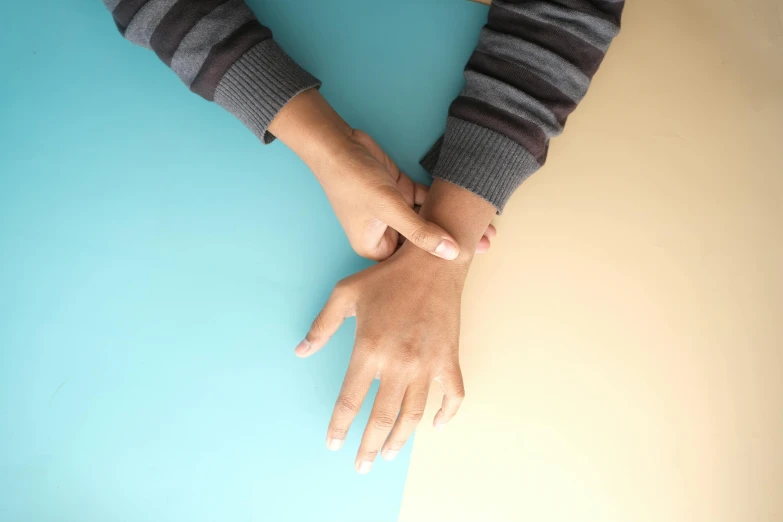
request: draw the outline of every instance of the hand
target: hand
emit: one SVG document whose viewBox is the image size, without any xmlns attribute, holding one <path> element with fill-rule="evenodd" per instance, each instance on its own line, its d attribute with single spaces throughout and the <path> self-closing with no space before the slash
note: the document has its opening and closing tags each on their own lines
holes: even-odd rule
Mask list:
<svg viewBox="0 0 783 522">
<path fill-rule="evenodd" d="M 281 110 L 270 126 L 270 131 L 292 148 L 309 166 L 321 184 L 354 250 L 361 256 L 380 261 L 386 259 L 393 254 L 401 242 L 400 234 L 420 248 L 441 258 L 451 260 L 458 256 L 459 248 L 455 240 L 440 227 L 425 220 L 417 214 L 416 208 L 424 203 L 429 189 L 425 186 L 414 182 L 397 167 L 370 136 L 361 131 L 352 129 L 328 104 L 315 89 L 300 94 Z M 479 253 L 486 251 L 496 230 L 490 224 L 484 239 L 477 245 Z"/>
<path fill-rule="evenodd" d="M 447 260 L 455 259 L 460 252 L 452 237 L 440 227 L 421 218 L 416 211 L 426 200 L 429 188 L 422 184 L 413 182 L 407 175 L 401 172 L 397 166 L 371 137 L 363 131 L 352 129 L 348 134 L 348 140 L 325 168 L 314 170 L 325 192 L 355 251 L 361 256 L 378 261 L 386 260 L 397 250 L 404 237 L 421 249 Z M 497 229 L 490 224 L 476 248 L 477 253 L 487 252 Z"/>
<path fill-rule="evenodd" d="M 304 340 L 295 349 L 299 357 L 310 356 L 324 346 L 348 316 L 357 316 L 356 341 L 345 379 L 334 410 L 327 434 L 327 445 L 332 451 L 340 448 L 374 378 L 380 378 L 380 387 L 356 458 L 355 467 L 359 473 L 368 473 L 380 450 L 386 460 L 394 459 L 422 418 L 431 382 L 437 381 L 444 390 L 443 404 L 434 419 L 435 426 L 442 426 L 455 415 L 464 396 L 464 389 L 458 354 L 461 296 L 473 251 L 495 210 L 491 205 L 463 189 L 437 179 L 422 213 L 449 228 L 461 243 L 463 254 L 455 261 L 445 261 L 429 255 L 407 243 L 388 260 L 349 277 L 338 284 Z"/>
<path fill-rule="evenodd" d="M 380 387 L 354 464 L 359 473 L 367 473 L 381 448 L 385 460 L 394 459 L 421 420 L 426 405 L 430 384 L 434 380 L 442 386 L 444 393 L 443 405 L 434 420 L 436 426 L 443 425 L 455 415 L 464 396 L 464 390 L 458 355 L 461 293 L 467 269 L 462 265 L 457 266 L 424 253 L 406 243 L 397 253 L 388 260 L 349 277 L 338 284 L 321 312 L 315 320 L 305 340 L 295 352 L 300 356 L 309 356 L 319 350 L 338 329 L 346 317 L 357 316 L 356 339 L 350 363 L 328 428 L 327 445 L 332 451 L 340 448 L 374 378 L 380 378 Z"/>
</svg>

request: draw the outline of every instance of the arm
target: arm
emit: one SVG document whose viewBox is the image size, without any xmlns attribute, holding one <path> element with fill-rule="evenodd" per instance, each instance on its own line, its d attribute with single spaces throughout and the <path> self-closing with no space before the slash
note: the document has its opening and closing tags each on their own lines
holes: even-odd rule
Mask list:
<svg viewBox="0 0 783 522">
<path fill-rule="evenodd" d="M 456 244 L 441 228 L 425 221 L 414 210 L 426 197 L 428 187 L 412 182 L 367 134 L 353 129 L 334 111 L 316 89 L 321 83 L 291 60 L 272 38 L 272 31 L 260 24 L 243 0 L 104 0 L 120 32 L 130 41 L 154 51 L 192 91 L 222 106 L 239 119 L 265 143 L 270 143 L 277 135 L 309 165 L 323 187 L 354 249 L 362 256 L 377 260 L 386 259 L 397 249 L 399 234 L 433 255 L 450 260 L 458 255 Z M 488 237 L 480 246 L 482 251 L 489 247 Z"/>
<path fill-rule="evenodd" d="M 422 166 L 435 177 L 460 185 L 490 202 L 501 211 L 514 190 L 529 176 L 545 163 L 550 139 L 562 132 L 568 116 L 582 99 L 612 40 L 619 30 L 624 0 L 493 0 L 486 25 L 481 31 L 478 44 L 465 69 L 466 86 L 450 106 L 445 133 L 422 160 Z"/>
<path fill-rule="evenodd" d="M 239 119 L 265 143 L 273 141 L 274 137 L 269 131 L 270 122 L 290 100 L 303 91 L 320 86 L 320 82 L 290 59 L 273 39 L 271 30 L 260 24 L 251 10 L 240 0 L 103 0 L 122 35 L 131 42 L 152 50 L 195 93 L 210 101 L 215 101 Z"/>
</svg>

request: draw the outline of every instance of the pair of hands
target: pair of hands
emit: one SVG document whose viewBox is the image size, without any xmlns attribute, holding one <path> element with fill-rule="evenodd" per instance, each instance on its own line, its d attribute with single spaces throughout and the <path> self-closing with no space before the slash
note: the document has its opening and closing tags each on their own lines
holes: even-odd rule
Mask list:
<svg viewBox="0 0 783 522">
<path fill-rule="evenodd" d="M 311 169 L 322 186 L 353 248 L 360 256 L 377 261 L 388 259 L 398 248 L 403 237 L 422 249 L 444 259 L 453 260 L 459 255 L 459 246 L 453 237 L 441 227 L 424 219 L 416 211 L 426 201 L 429 187 L 413 181 L 403 173 L 374 140 L 363 131 L 352 129 L 332 108 L 316 89 L 311 89 L 293 98 L 277 115 L 268 130 L 292 149 Z M 477 254 L 487 251 L 496 232 L 494 225 L 488 225 L 476 248 Z"/>
<path fill-rule="evenodd" d="M 293 149 L 306 162 L 320 182 L 353 247 L 362 256 L 382 262 L 339 282 L 304 340 L 294 350 L 299 357 L 308 357 L 323 347 L 347 317 L 357 316 L 356 340 L 348 370 L 327 431 L 327 447 L 332 450 L 340 449 L 375 377 L 381 380 L 379 390 L 354 465 L 359 473 L 368 473 L 379 452 L 387 461 L 395 458 L 422 418 L 431 383 L 436 380 L 444 390 L 443 403 L 433 422 L 440 428 L 455 415 L 464 395 L 458 352 L 461 294 L 473 253 L 486 251 L 496 230 L 489 223 L 495 211 L 492 205 L 462 188 L 437 180 L 431 190 L 407 177 L 367 134 L 351 129 L 314 89 L 298 95 L 278 114 L 269 130 Z M 400 246 L 403 237 L 409 240 Z"/>
</svg>

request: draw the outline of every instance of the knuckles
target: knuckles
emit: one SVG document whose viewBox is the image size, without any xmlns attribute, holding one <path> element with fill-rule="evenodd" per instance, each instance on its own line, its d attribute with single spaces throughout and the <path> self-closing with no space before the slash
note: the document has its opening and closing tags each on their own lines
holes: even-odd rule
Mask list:
<svg viewBox="0 0 783 522">
<path fill-rule="evenodd" d="M 393 439 L 395 440 L 390 440 L 387 444 L 387 449 L 391 450 L 398 451 L 406 444 L 407 440 L 403 439 Z"/>
<path fill-rule="evenodd" d="M 366 460 L 373 461 L 377 456 L 379 452 L 379 450 L 375 449 L 377 450 L 366 450 L 360 451 L 360 453 L 362 460 Z"/>
<path fill-rule="evenodd" d="M 422 355 L 419 350 L 409 346 L 400 348 L 394 355 L 392 358 L 392 366 L 398 371 L 405 374 L 415 373 L 424 361 L 422 359 Z"/>
<path fill-rule="evenodd" d="M 329 431 L 330 436 L 335 439 L 344 440 L 347 436 L 348 430 L 344 428 L 340 428 L 334 427 L 336 428 L 331 428 Z"/>
<path fill-rule="evenodd" d="M 350 414 L 354 414 L 358 412 L 361 406 L 361 402 L 351 397 L 342 395 L 338 397 L 335 406 L 335 410 L 341 413 Z"/>
<path fill-rule="evenodd" d="M 386 431 L 390 430 L 393 426 L 396 420 L 394 416 L 387 413 L 379 413 L 370 418 L 370 424 L 372 428 L 381 431 Z"/>
<path fill-rule="evenodd" d="M 332 293 L 339 296 L 339 295 L 345 293 L 349 286 L 349 283 L 348 278 L 344 278 L 336 283 Z"/>
<path fill-rule="evenodd" d="M 326 329 L 326 325 L 325 320 L 323 316 L 323 311 L 315 318 L 311 326 L 310 330 L 313 335 L 317 336 L 323 333 Z"/>
<path fill-rule="evenodd" d="M 401 414 L 401 417 L 404 422 L 412 424 L 418 424 L 422 419 L 424 415 L 424 409 L 416 409 L 414 410 L 403 411 Z"/>
<path fill-rule="evenodd" d="M 418 246 L 422 246 L 427 244 L 431 234 L 429 232 L 425 227 L 419 227 L 412 231 L 409 235 L 409 240 L 414 244 Z"/>
<path fill-rule="evenodd" d="M 347 301 L 351 299 L 354 295 L 354 283 L 355 275 L 338 281 L 333 289 L 332 293 L 332 297 L 338 300 L 343 301 Z"/>
</svg>

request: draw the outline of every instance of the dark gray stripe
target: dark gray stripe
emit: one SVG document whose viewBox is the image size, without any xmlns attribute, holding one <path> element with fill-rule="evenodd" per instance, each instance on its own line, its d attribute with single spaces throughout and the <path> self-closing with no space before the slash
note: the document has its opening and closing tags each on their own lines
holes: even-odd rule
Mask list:
<svg viewBox="0 0 783 522">
<path fill-rule="evenodd" d="M 546 136 L 538 126 L 526 120 L 505 112 L 482 101 L 460 95 L 450 106 L 449 115 L 495 131 L 513 140 L 529 151 L 540 165 L 544 164 L 548 148 Z"/>
<path fill-rule="evenodd" d="M 609 21 L 591 14 L 576 10 L 563 7 L 551 2 L 527 2 L 523 4 L 517 4 L 501 0 L 494 0 L 493 5 L 513 12 L 528 18 L 557 28 L 563 31 L 570 33 L 605 53 L 609 45 L 619 29 L 614 21 Z"/>
<path fill-rule="evenodd" d="M 165 64 L 170 66 L 172 58 L 183 39 L 199 21 L 227 0 L 180 0 L 166 13 L 150 39 L 150 46 Z"/>
<path fill-rule="evenodd" d="M 555 115 L 560 124 L 564 125 L 568 116 L 576 107 L 577 103 L 569 98 L 558 89 L 520 65 L 475 50 L 468 63 L 467 68 L 495 78 L 531 95 L 547 106 L 550 111 Z"/>
<path fill-rule="evenodd" d="M 511 0 L 516 4 L 538 3 L 544 1 L 562 6 L 571 10 L 588 14 L 607 21 L 616 23 L 617 21 L 611 13 L 611 4 L 620 3 L 624 2 L 613 2 L 609 0 L 519 0 Z"/>
<path fill-rule="evenodd" d="M 539 46 L 550 51 L 566 60 L 577 68 L 588 77 L 592 76 L 597 70 L 604 57 L 604 52 L 557 26 L 541 22 L 500 7 L 493 7 L 489 15 L 487 27 L 500 33 L 511 35 Z"/>
<path fill-rule="evenodd" d="M 169 10 L 178 0 L 150 0 L 134 17 L 127 29 L 124 36 L 130 41 L 146 48 L 150 48 L 150 38 L 165 15 Z"/>
<path fill-rule="evenodd" d="M 113 11 L 119 3 L 122 0 L 103 0 L 104 5 L 110 10 L 108 11 Z"/>
<path fill-rule="evenodd" d="M 460 95 L 470 98 L 480 100 L 520 119 L 529 121 L 539 127 L 548 138 L 558 135 L 562 132 L 562 127 L 553 113 L 543 104 L 539 100 L 508 84 L 496 79 L 468 69 L 464 74 L 467 82 Z"/>
<path fill-rule="evenodd" d="M 593 2 L 599 10 L 609 15 L 610 15 L 617 25 L 620 26 L 621 17 L 625 3 L 624 0 L 615 1 L 607 0 L 602 1 L 600 0 L 594 0 Z"/>
<path fill-rule="evenodd" d="M 254 46 L 263 41 L 272 38 L 272 32 L 256 20 L 254 20 L 245 24 L 235 31 L 230 36 L 213 46 L 201 69 L 191 85 L 191 90 L 209 100 L 213 100 L 216 88 L 225 74 L 238 59 Z"/>
<path fill-rule="evenodd" d="M 190 86 L 209 55 L 213 46 L 226 38 L 239 28 L 248 22 L 255 20 L 255 16 L 242 0 L 229 0 L 228 2 L 218 7 L 208 15 L 201 19 L 196 25 L 185 37 L 180 44 L 172 59 L 171 68 L 187 86 Z"/>
<path fill-rule="evenodd" d="M 557 54 L 538 45 L 510 35 L 499 33 L 485 27 L 481 30 L 477 50 L 522 65 L 549 83 L 557 86 L 565 94 L 574 101 L 580 101 L 587 91 L 590 81 L 589 77 L 574 65 Z"/>
<path fill-rule="evenodd" d="M 136 14 L 149 0 L 122 0 L 115 8 L 112 13 L 116 24 L 122 33 L 124 34 L 128 26 Z"/>
</svg>

